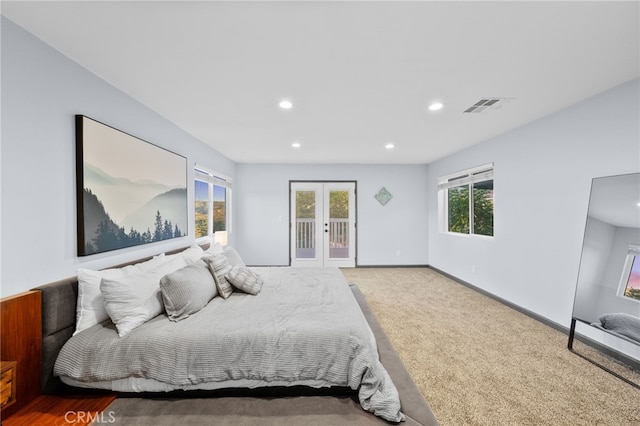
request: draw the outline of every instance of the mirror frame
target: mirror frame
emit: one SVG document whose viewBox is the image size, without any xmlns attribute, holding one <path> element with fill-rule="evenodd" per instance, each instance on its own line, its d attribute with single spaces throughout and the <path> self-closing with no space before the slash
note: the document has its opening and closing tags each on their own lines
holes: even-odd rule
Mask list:
<svg viewBox="0 0 640 426">
<path fill-rule="evenodd" d="M 626 315 L 637 316 L 640 323 L 640 301 L 620 294 L 621 285 L 627 289 L 631 265 L 629 260 L 640 259 L 640 173 L 625 174 L 592 178 L 592 180 L 579 268 L 569 333 L 568 349 L 593 364 L 635 387 L 640 389 L 640 385 L 592 359 L 575 351 L 573 346 L 578 322 L 599 330 L 615 338 L 640 347 L 640 341 L 617 333 L 601 326 L 606 324 L 600 320 L 607 313 L 594 309 L 594 314 L 585 314 L 591 307 L 579 306 L 586 299 L 589 303 L 589 296 L 580 295 L 581 286 L 589 292 L 595 294 L 602 290 L 610 290 L 615 294 L 607 295 L 611 304 L 620 301 L 614 310 Z M 620 267 L 615 283 L 605 284 L 599 288 L 587 282 L 584 276 L 594 267 L 585 264 L 593 259 L 587 248 L 593 248 L 594 240 L 589 241 L 591 225 L 598 220 L 606 224 L 621 228 L 638 229 L 639 236 L 633 231 L 622 236 L 632 239 L 627 246 L 625 259 L 616 258 L 613 266 L 610 259 L 594 259 L 601 262 L 602 269 L 614 271 Z M 619 351 L 601 342 L 596 342 L 586 337 L 586 343 L 621 361 L 632 369 L 640 372 L 640 360 Z M 606 216 L 623 213 L 625 205 L 631 220 L 618 217 L 614 219 Z M 609 179 L 612 187 L 608 188 L 606 193 L 602 190 L 598 191 L 598 184 L 603 184 Z M 629 185 L 627 191 L 623 190 L 623 181 Z M 608 275 L 608 281 L 613 281 L 611 271 Z M 616 180 L 620 181 L 620 192 L 616 184 Z M 599 324 L 593 319 L 598 317 Z M 636 207 L 638 212 L 636 222 Z"/>
</svg>

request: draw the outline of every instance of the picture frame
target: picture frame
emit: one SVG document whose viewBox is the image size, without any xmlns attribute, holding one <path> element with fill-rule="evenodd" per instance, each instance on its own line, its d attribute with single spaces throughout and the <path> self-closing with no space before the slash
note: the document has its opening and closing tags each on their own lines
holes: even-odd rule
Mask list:
<svg viewBox="0 0 640 426">
<path fill-rule="evenodd" d="M 76 143 L 77 252 L 80 257 L 184 236 L 188 234 L 187 175 L 187 158 L 83 115 L 75 115 Z"/>
</svg>

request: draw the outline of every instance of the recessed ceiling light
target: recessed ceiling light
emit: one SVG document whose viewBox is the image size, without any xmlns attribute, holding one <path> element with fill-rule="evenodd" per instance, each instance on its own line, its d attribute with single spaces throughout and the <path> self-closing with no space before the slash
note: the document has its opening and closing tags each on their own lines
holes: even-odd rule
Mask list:
<svg viewBox="0 0 640 426">
<path fill-rule="evenodd" d="M 298 142 L 294 142 L 290 145 L 294 148 L 300 148 L 301 146 L 302 145 Z"/>
<path fill-rule="evenodd" d="M 385 146 L 385 148 L 389 150 L 394 148 L 395 146 L 395 144 L 393 143 L 387 143 Z"/>
<path fill-rule="evenodd" d="M 284 99 L 279 102 L 279 107 L 286 110 L 291 109 L 293 106 L 292 102 L 289 100 Z"/>
<path fill-rule="evenodd" d="M 435 103 L 430 104 L 428 108 L 431 111 L 436 111 L 442 109 L 444 105 L 442 103 L 438 102 L 433 102 Z"/>
</svg>

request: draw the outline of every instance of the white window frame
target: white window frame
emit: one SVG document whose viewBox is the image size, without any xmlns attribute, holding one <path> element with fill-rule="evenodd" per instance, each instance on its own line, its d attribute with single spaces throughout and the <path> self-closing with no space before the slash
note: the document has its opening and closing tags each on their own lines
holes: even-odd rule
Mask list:
<svg viewBox="0 0 640 426">
<path fill-rule="evenodd" d="M 440 232 L 454 235 L 469 236 L 493 239 L 495 234 L 495 227 L 494 230 L 494 235 L 475 234 L 474 229 L 474 213 L 473 208 L 474 204 L 473 197 L 473 184 L 488 181 L 494 179 L 494 162 L 486 164 L 454 173 L 439 177 L 437 180 L 438 194 L 439 218 L 439 228 Z M 448 189 L 459 187 L 465 185 L 469 185 L 469 232 L 465 233 L 449 231 L 449 224 Z M 495 208 L 494 210 L 494 219 L 495 217 Z"/>
<path fill-rule="evenodd" d="M 194 176 L 193 187 L 195 190 L 195 182 L 198 181 L 208 183 L 209 204 L 208 215 L 208 228 L 206 236 L 196 238 L 198 241 L 210 238 L 213 236 L 215 241 L 219 242 L 223 245 L 226 245 L 227 238 L 232 232 L 232 179 L 224 174 L 216 172 L 203 165 L 195 164 L 194 169 Z M 214 186 L 225 187 L 225 231 L 219 231 L 215 234 L 213 230 L 214 222 L 213 215 L 214 211 L 213 206 L 213 191 Z M 193 217 L 194 230 L 195 234 L 195 210 Z"/>
<path fill-rule="evenodd" d="M 640 256 L 640 245 L 631 244 L 628 248 L 626 257 L 618 287 L 617 292 L 617 296 L 622 298 L 625 300 L 640 303 L 640 300 L 629 297 L 625 295 L 625 293 L 630 275 L 633 263 L 637 256 Z"/>
</svg>

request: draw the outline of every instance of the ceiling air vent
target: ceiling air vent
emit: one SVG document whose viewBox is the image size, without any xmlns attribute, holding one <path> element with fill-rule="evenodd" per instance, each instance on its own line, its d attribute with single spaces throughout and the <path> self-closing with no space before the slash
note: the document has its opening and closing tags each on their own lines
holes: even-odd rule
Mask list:
<svg viewBox="0 0 640 426">
<path fill-rule="evenodd" d="M 514 98 L 485 98 L 480 100 L 465 110 L 464 113 L 482 113 L 491 110 L 500 108 L 506 103 Z"/>
</svg>

